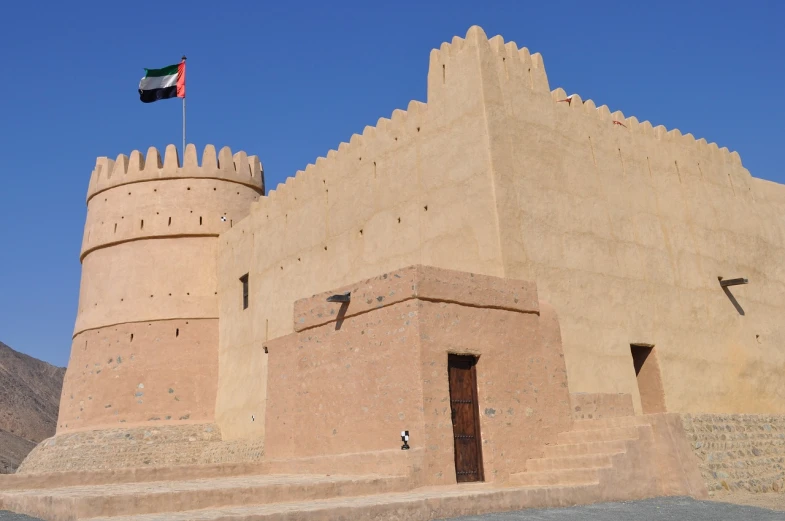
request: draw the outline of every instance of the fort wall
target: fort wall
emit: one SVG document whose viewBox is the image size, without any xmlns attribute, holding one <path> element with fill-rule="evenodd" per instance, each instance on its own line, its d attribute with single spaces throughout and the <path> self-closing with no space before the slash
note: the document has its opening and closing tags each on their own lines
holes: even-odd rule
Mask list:
<svg viewBox="0 0 785 521">
<path fill-rule="evenodd" d="M 241 152 L 233 155 L 226 146 L 217 155 L 212 145 L 206 146 L 201 165 L 197 163 L 195 146 L 188 145 L 182 166 L 174 146 L 168 146 L 164 158 L 152 147 L 144 160 L 137 150 L 128 157 L 121 155 L 115 161 L 99 157 L 89 183 L 87 213 L 81 254 L 82 270 L 79 304 L 69 365 L 64 382 L 57 434 L 85 429 L 138 426 L 143 424 L 211 422 L 214 418 L 218 367 L 217 244 L 219 234 L 247 215 L 250 205 L 264 189 L 260 161 Z"/>
<path fill-rule="evenodd" d="M 779 376 L 785 368 L 785 327 L 779 318 L 785 313 L 785 247 L 782 214 L 768 199 L 780 200 L 783 187 L 754 181 L 736 153 L 687 134 L 649 124 L 557 90 L 550 95 L 527 87 L 510 67 L 514 46 L 494 37 L 488 42 L 476 35 L 477 48 L 490 64 L 481 71 L 484 83 L 505 274 L 510 277 L 537 281 L 541 296 L 560 310 L 571 392 L 631 392 L 636 410 L 644 413 L 630 353 L 630 344 L 653 345 L 660 368 L 667 411 L 740 412 L 784 412 L 785 389 Z M 751 284 L 723 291 L 717 278 L 747 277 Z"/>
<path fill-rule="evenodd" d="M 450 88 L 450 95 L 429 96 L 429 103 L 410 102 L 407 111 L 396 110 L 390 119 L 384 118 L 304 169 L 254 204 L 249 217 L 222 235 L 219 256 L 220 369 L 216 415 L 225 436 L 264 436 L 264 425 L 257 420 L 264 415 L 266 368 L 261 345 L 266 341 L 292 332 L 293 303 L 300 298 L 409 265 L 422 264 L 490 275 L 503 275 L 486 132 L 484 103 L 479 95 L 477 53 L 456 51 L 448 66 L 431 71 Z M 249 273 L 250 307 L 243 311 L 239 276 Z"/>
<path fill-rule="evenodd" d="M 666 410 L 680 412 L 783 412 L 785 388 L 778 378 L 785 366 L 785 331 L 778 318 L 785 312 L 783 187 L 752 178 L 736 154 L 676 130 L 655 127 L 558 89 L 551 92 L 541 57 L 498 37 L 488 40 L 478 27 L 431 52 L 427 105 L 415 102 L 328 153 L 254 204 L 250 217 L 222 235 L 218 255 L 220 334 L 217 420 L 227 436 L 264 436 L 264 427 L 250 420 L 264 412 L 266 372 L 262 343 L 293 331 L 289 318 L 295 300 L 366 277 L 415 263 L 538 282 L 541 297 L 553 304 L 560 314 L 571 393 L 630 393 L 636 412 L 643 412 L 629 345 L 654 345 Z M 242 310 L 239 277 L 250 274 L 250 310 Z M 748 277 L 751 284 L 722 291 L 717 278 Z"/>
</svg>

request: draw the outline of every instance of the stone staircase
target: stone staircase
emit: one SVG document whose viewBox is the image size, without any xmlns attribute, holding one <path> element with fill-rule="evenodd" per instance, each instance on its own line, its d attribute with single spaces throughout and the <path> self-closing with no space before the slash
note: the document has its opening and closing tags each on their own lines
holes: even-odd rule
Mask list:
<svg viewBox="0 0 785 521">
<path fill-rule="evenodd" d="M 629 416 L 596 420 L 579 420 L 574 423 L 573 430 L 558 434 L 556 444 L 546 446 L 543 458 L 531 459 L 526 462 L 526 471 L 511 475 L 511 483 L 523 486 L 583 485 L 600 485 L 603 477 L 612 477 L 614 465 L 623 465 L 629 449 L 640 443 L 641 436 L 652 437 L 652 428 L 642 416 Z"/>
<path fill-rule="evenodd" d="M 411 475 L 337 475 L 264 472 L 260 466 L 231 465 L 196 466 L 134 472 L 125 469 L 95 476 L 90 485 L 77 483 L 90 476 L 49 475 L 48 485 L 29 474 L 15 487 L 0 487 L 0 508 L 32 515 L 48 521 L 92 520 L 97 521 L 317 521 L 338 519 L 418 521 L 533 508 L 563 506 L 615 500 L 627 500 L 666 495 L 689 495 L 705 498 L 706 491 L 694 462 L 681 462 L 692 454 L 685 438 L 675 414 L 576 421 L 570 431 L 559 434 L 555 444 L 545 446 L 543 457 L 526 461 L 526 471 L 514 474 L 504 483 L 473 483 L 416 489 Z"/>
<path fill-rule="evenodd" d="M 597 491 L 597 486 L 503 487 L 482 483 L 410 489 L 410 477 L 373 476 L 258 475 L 237 477 L 66 487 L 54 489 L 20 490 L 0 492 L 0 508 L 39 517 L 47 521 L 224 521 L 289 520 L 316 521 L 342 519 L 363 520 L 425 520 L 549 506 L 565 506 L 591 502 Z"/>
</svg>

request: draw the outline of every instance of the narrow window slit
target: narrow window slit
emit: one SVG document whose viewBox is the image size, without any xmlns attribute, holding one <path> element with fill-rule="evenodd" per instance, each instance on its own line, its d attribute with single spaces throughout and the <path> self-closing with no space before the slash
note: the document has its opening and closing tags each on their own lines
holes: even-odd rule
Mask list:
<svg viewBox="0 0 785 521">
<path fill-rule="evenodd" d="M 243 309 L 248 309 L 249 283 L 249 274 L 247 273 L 239 278 L 242 285 L 242 303 Z"/>
</svg>

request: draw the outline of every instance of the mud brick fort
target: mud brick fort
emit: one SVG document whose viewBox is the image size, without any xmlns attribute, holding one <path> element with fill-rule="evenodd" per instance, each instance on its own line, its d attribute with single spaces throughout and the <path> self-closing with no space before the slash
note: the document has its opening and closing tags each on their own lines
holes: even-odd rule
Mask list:
<svg viewBox="0 0 785 521">
<path fill-rule="evenodd" d="M 735 151 L 612 110 L 550 85 L 541 56 L 475 28 L 430 52 L 426 103 L 415 102 L 378 121 L 266 194 L 260 159 L 207 145 L 200 158 L 191 144 L 180 158 L 175 147 L 98 159 L 89 181 L 78 313 L 55 436 L 36 447 L 14 476 L 0 477 L 0 507 L 52 519 L 213 519 L 365 519 L 427 519 L 520 508 L 669 495 L 706 496 L 711 489 L 779 490 L 783 486 L 785 431 L 785 186 L 752 177 Z"/>
</svg>

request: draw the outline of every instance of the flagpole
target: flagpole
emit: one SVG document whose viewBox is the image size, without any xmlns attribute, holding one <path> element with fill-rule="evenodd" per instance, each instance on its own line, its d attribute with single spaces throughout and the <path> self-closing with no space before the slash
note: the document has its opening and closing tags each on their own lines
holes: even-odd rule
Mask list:
<svg viewBox="0 0 785 521">
<path fill-rule="evenodd" d="M 183 94 L 182 103 L 182 157 L 185 158 L 186 138 L 186 98 Z M 186 60 L 186 56 L 183 54 L 182 59 L 183 65 Z"/>
</svg>

